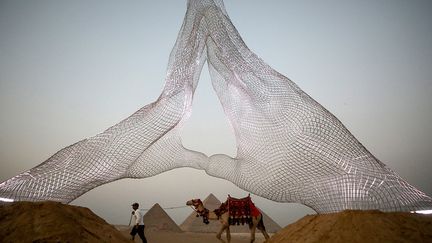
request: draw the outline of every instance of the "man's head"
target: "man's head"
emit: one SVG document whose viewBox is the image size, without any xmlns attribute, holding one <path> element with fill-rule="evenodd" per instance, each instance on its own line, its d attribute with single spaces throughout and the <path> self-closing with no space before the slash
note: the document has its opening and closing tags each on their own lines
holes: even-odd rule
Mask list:
<svg viewBox="0 0 432 243">
<path fill-rule="evenodd" d="M 134 203 L 131 205 L 134 210 L 138 209 L 139 208 L 139 204 L 135 202 L 136 203 Z"/>
</svg>

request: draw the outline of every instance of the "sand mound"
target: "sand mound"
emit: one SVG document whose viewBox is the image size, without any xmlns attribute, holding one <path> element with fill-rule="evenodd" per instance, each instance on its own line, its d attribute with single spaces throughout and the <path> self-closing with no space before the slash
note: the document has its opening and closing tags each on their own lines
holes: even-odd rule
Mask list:
<svg viewBox="0 0 432 243">
<path fill-rule="evenodd" d="M 87 208 L 62 204 L 55 202 L 15 202 L 10 204 L 0 205 L 0 238 L 2 242 L 129 242 L 121 233 Z"/>
<path fill-rule="evenodd" d="M 366 211 L 349 210 L 338 213 L 317 215 L 309 215 L 304 217 L 295 223 L 289 225 L 274 235 L 269 242 L 273 243 L 290 242 L 300 242 L 304 243 L 311 242 L 366 242 L 370 243 L 375 242 L 432 242 L 432 216 L 408 213 L 385 213 L 378 211 Z"/>
</svg>

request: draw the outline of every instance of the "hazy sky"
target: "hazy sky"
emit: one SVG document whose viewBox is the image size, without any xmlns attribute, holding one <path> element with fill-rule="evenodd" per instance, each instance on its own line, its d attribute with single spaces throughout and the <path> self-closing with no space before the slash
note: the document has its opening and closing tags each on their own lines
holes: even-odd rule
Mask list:
<svg viewBox="0 0 432 243">
<path fill-rule="evenodd" d="M 99 0 L 86 1 L 46 0 L 0 0 L 0 182 L 37 165 L 65 146 L 100 133 L 158 97 L 163 87 L 169 53 L 175 41 L 186 10 L 186 1 L 179 0 L 141 1 Z M 377 157 L 410 183 L 430 196 L 432 195 L 432 67 L 432 1 L 426 0 L 300 1 L 280 0 L 276 1 L 226 0 L 225 5 L 230 16 L 249 48 L 275 69 L 289 78 L 341 120 L 360 142 Z M 191 198 L 205 198 L 211 191 L 222 201 L 229 194 L 238 197 L 247 196 L 246 192 L 226 181 L 208 176 L 202 171 L 184 168 L 166 172 L 154 177 L 137 180 L 126 179 L 99 187 L 78 198 L 73 204 L 88 207 L 112 224 L 125 224 L 129 222 L 130 204 L 136 200 L 146 209 L 158 202 L 164 207 L 181 206 Z M 235 157 L 235 141 L 230 127 L 211 85 L 207 69 L 204 68 L 195 96 L 192 115 L 182 131 L 183 144 L 187 147 L 208 154 L 225 153 Z M 253 195 L 254 203 L 283 226 L 313 211 L 304 206 L 286 203 L 276 203 Z M 190 208 L 166 210 L 178 224 L 192 212 Z"/>
</svg>

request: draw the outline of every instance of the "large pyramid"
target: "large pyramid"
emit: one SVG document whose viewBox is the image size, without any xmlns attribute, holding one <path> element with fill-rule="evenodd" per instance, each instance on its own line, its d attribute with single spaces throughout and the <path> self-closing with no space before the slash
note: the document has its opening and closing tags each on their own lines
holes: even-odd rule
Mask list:
<svg viewBox="0 0 432 243">
<path fill-rule="evenodd" d="M 182 232 L 180 228 L 173 220 L 163 209 L 157 202 L 144 216 L 144 220 L 146 228 L 146 230 L 161 231 Z"/>
<path fill-rule="evenodd" d="M 220 229 L 220 222 L 215 220 L 210 220 L 210 223 L 208 225 L 204 224 L 201 217 L 196 217 L 196 213 L 192 212 L 179 227 L 184 231 L 189 232 L 218 232 Z M 260 209 L 261 213 L 262 212 L 264 224 L 268 233 L 273 233 L 278 231 L 282 228 L 273 220 Z M 221 205 L 221 201 L 218 199 L 211 193 L 203 202 L 204 206 L 211 211 L 217 208 Z M 246 225 L 232 226 L 230 228 L 231 233 L 249 233 L 250 231 L 248 225 L 244 224 Z M 257 229 L 257 233 L 259 232 Z"/>
</svg>

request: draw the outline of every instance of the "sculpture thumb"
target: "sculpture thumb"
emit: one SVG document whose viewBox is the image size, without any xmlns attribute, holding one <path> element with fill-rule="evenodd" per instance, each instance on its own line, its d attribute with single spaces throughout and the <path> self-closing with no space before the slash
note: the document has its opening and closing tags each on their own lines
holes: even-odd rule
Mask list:
<svg viewBox="0 0 432 243">
<path fill-rule="evenodd" d="M 223 179 L 229 180 L 230 181 L 237 185 L 239 185 L 237 182 L 241 175 L 240 168 L 241 170 L 241 162 L 238 160 L 224 154 L 217 154 L 209 157 L 208 166 L 204 169 L 208 175 Z"/>
</svg>

